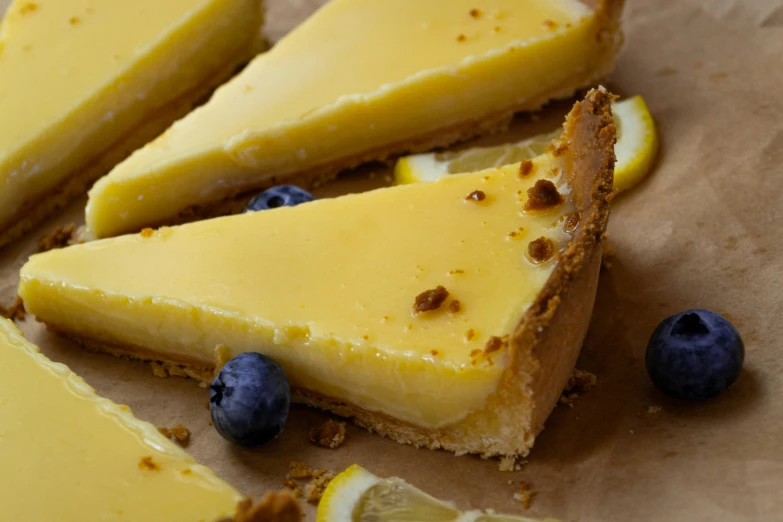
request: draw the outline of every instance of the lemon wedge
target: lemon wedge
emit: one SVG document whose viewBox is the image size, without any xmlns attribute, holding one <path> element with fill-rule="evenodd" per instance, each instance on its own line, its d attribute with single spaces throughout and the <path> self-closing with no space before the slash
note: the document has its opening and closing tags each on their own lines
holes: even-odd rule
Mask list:
<svg viewBox="0 0 783 522">
<path fill-rule="evenodd" d="M 553 519 L 542 520 L 477 511 L 461 512 L 451 504 L 438 500 L 396 477 L 380 478 L 357 465 L 353 465 L 333 479 L 324 493 L 318 508 L 316 522 L 558 522 Z"/>
<path fill-rule="evenodd" d="M 518 142 L 491 147 L 476 147 L 463 150 L 410 155 L 400 158 L 396 164 L 394 174 L 396 183 L 403 184 L 434 181 L 445 175 L 472 172 L 519 162 L 536 157 L 544 152 L 552 139 L 560 137 L 560 130 L 551 133 L 543 134 Z M 611 104 L 617 130 L 617 142 L 615 149 L 617 160 L 615 167 L 614 184 L 614 192 L 621 192 L 634 186 L 650 171 L 656 158 L 659 144 L 654 122 L 644 99 L 639 95 Z"/>
</svg>

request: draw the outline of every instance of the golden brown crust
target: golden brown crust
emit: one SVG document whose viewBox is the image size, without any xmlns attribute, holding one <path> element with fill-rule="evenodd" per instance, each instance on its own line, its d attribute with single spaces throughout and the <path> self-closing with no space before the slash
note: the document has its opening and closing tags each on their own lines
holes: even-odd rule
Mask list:
<svg viewBox="0 0 783 522">
<path fill-rule="evenodd" d="M 177 99 L 160 108 L 142 123 L 130 131 L 89 163 L 78 169 L 58 186 L 26 203 L 5 223 L 0 224 L 0 249 L 18 239 L 45 219 L 64 207 L 77 197 L 87 192 L 90 186 L 133 152 L 158 136 L 175 121 L 184 116 L 208 97 L 211 92 L 234 75 L 238 67 L 247 62 L 259 49 L 259 42 L 256 41 L 233 60 L 229 61 L 223 70 L 210 77 L 208 82 L 183 94 Z"/>
</svg>

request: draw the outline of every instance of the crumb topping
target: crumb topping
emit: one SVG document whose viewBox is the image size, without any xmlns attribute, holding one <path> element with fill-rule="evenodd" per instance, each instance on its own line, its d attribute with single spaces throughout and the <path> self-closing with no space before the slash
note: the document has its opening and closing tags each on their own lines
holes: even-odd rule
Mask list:
<svg viewBox="0 0 783 522">
<path fill-rule="evenodd" d="M 437 356 L 440 353 L 436 350 L 431 350 L 431 352 L 430 352 L 433 357 Z"/>
<path fill-rule="evenodd" d="M 460 269 L 455 269 L 457 270 L 452 270 L 448 273 L 451 275 L 464 274 L 465 272 L 464 270 Z"/>
<path fill-rule="evenodd" d="M 472 8 L 469 13 L 472 18 L 477 19 L 481 17 L 482 15 L 482 11 L 476 8 Z"/>
<path fill-rule="evenodd" d="M 492 336 L 487 342 L 483 354 L 487 355 L 500 350 L 503 346 L 504 342 L 502 338 L 497 336 Z"/>
<path fill-rule="evenodd" d="M 261 500 L 261 501 L 254 505 L 251 499 L 246 499 L 240 502 L 237 506 L 236 515 L 232 518 L 223 518 L 217 522 L 301 522 L 303 519 L 303 514 L 294 496 L 287 490 L 277 491 L 267 492 Z"/>
<path fill-rule="evenodd" d="M 449 311 L 452 313 L 458 313 L 461 309 L 461 305 L 460 301 L 455 299 L 449 305 Z"/>
<path fill-rule="evenodd" d="M 560 194 L 552 181 L 540 179 L 527 191 L 528 199 L 524 206 L 524 210 L 529 211 L 537 211 L 550 209 L 560 205 L 564 202 L 564 197 Z"/>
<path fill-rule="evenodd" d="M 558 24 L 552 20 L 546 19 L 543 23 L 546 28 L 550 30 L 553 30 L 557 28 Z"/>
<path fill-rule="evenodd" d="M 530 175 L 533 171 L 535 166 L 532 160 L 525 160 L 521 162 L 520 167 L 519 173 L 521 177 L 526 177 Z"/>
<path fill-rule="evenodd" d="M 332 449 L 336 449 L 344 443 L 346 436 L 346 422 L 337 422 L 333 420 L 329 420 L 320 425 L 313 427 L 309 433 L 309 440 L 313 443 L 320 446 Z"/>
<path fill-rule="evenodd" d="M 479 190 L 475 190 L 469 194 L 465 199 L 469 201 L 473 201 L 478 202 L 483 201 L 486 199 L 486 195 L 483 191 Z"/>
<path fill-rule="evenodd" d="M 568 149 L 567 143 L 563 142 L 558 139 L 553 139 L 548 149 L 554 157 L 559 157 L 565 154 Z"/>
<path fill-rule="evenodd" d="M 471 340 L 476 336 L 475 331 L 474 329 L 470 329 L 466 331 L 465 336 L 466 340 L 470 341 Z"/>
<path fill-rule="evenodd" d="M 139 469 L 149 471 L 160 471 L 160 466 L 155 462 L 151 456 L 147 456 L 141 458 L 138 465 Z"/>
<path fill-rule="evenodd" d="M 580 222 L 581 217 L 578 211 L 573 211 L 566 215 L 564 222 L 563 228 L 565 232 L 572 233 L 576 229 Z"/>
<path fill-rule="evenodd" d="M 528 253 L 533 262 L 538 263 L 542 263 L 547 261 L 552 258 L 555 250 L 555 245 L 551 239 L 545 237 L 541 237 L 529 243 L 528 248 Z"/>
<path fill-rule="evenodd" d="M 413 309 L 415 313 L 418 313 L 436 310 L 442 305 L 449 296 L 449 293 L 441 284 L 434 289 L 424 291 L 416 297 Z"/>
<path fill-rule="evenodd" d="M 71 224 L 56 227 L 50 234 L 39 239 L 36 253 L 41 253 L 56 249 L 62 248 L 73 244 L 73 237 L 75 230 L 75 224 L 71 223 Z"/>
<path fill-rule="evenodd" d="M 150 228 L 143 228 L 140 233 L 141 237 L 146 238 L 152 237 L 154 234 L 154 230 Z"/>
<path fill-rule="evenodd" d="M 21 297 L 17 296 L 14 302 L 11 306 L 5 307 L 0 305 L 0 317 L 1 317 L 15 321 L 20 321 L 25 320 L 26 315 L 26 311 Z"/>
<path fill-rule="evenodd" d="M 464 34 L 461 34 L 457 36 L 457 41 L 460 42 L 465 42 L 467 38 L 466 37 Z"/>
</svg>

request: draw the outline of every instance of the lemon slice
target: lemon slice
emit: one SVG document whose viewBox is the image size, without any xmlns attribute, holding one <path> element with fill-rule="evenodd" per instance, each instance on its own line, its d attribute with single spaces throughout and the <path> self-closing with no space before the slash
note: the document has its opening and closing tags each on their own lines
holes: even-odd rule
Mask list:
<svg viewBox="0 0 783 522">
<path fill-rule="evenodd" d="M 397 477 L 379 478 L 356 464 L 333 479 L 324 493 L 318 508 L 316 522 L 537 522 L 532 518 L 486 513 L 480 511 L 460 512 L 450 503 L 441 501 L 421 491 Z M 552 519 L 546 520 L 550 522 L 558 522 Z"/>
<path fill-rule="evenodd" d="M 539 135 L 519 142 L 490 147 L 476 147 L 460 151 L 431 153 L 406 156 L 399 159 L 395 167 L 395 181 L 399 184 L 434 181 L 445 175 L 472 172 L 519 162 L 536 157 L 544 152 L 552 140 L 560 136 L 560 130 L 551 133 Z M 614 191 L 618 192 L 626 190 L 637 184 L 651 170 L 657 154 L 659 143 L 653 120 L 645 101 L 640 95 L 611 104 L 618 133 L 615 149 L 617 158 L 614 177 Z"/>
</svg>

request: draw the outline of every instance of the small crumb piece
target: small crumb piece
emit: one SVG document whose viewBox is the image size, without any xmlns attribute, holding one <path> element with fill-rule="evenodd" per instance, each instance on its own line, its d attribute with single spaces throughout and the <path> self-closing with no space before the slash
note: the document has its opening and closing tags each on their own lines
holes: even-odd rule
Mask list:
<svg viewBox="0 0 783 522">
<path fill-rule="evenodd" d="M 546 28 L 550 30 L 553 30 L 557 28 L 558 24 L 552 20 L 546 19 L 543 23 Z"/>
<path fill-rule="evenodd" d="M 474 8 L 469 11 L 470 16 L 476 19 L 480 18 L 482 15 L 482 14 L 481 10 Z"/>
<path fill-rule="evenodd" d="M 322 424 L 311 429 L 309 433 L 309 438 L 311 442 L 320 446 L 332 449 L 336 449 L 344 443 L 346 436 L 346 422 L 337 422 L 333 420 L 328 420 Z"/>
<path fill-rule="evenodd" d="M 169 376 L 168 372 L 162 364 L 158 362 L 152 361 L 150 365 L 153 375 L 160 378 L 165 378 Z"/>
<path fill-rule="evenodd" d="M 148 456 L 146 457 L 142 457 L 138 465 L 140 470 L 155 471 L 160 471 L 160 466 L 154 461 L 152 457 Z"/>
<path fill-rule="evenodd" d="M 532 160 L 523 160 L 520 165 L 520 169 L 519 173 L 521 177 L 526 177 L 530 175 L 533 171 L 535 166 Z"/>
<path fill-rule="evenodd" d="M 141 237 L 148 238 L 153 236 L 154 234 L 154 230 L 150 228 L 144 228 L 140 233 Z"/>
<path fill-rule="evenodd" d="M 651 415 L 659 413 L 663 410 L 661 406 L 653 405 L 649 405 L 647 409 L 647 414 L 651 414 Z"/>
<path fill-rule="evenodd" d="M 497 336 L 491 336 L 486 345 L 484 350 L 484 354 L 487 355 L 496 351 L 498 351 L 503 347 L 504 343 L 503 339 Z"/>
<path fill-rule="evenodd" d="M 568 148 L 567 143 L 557 139 L 553 139 L 548 149 L 554 157 L 559 157 L 563 155 L 567 152 Z"/>
<path fill-rule="evenodd" d="M 75 224 L 71 223 L 71 224 L 56 227 L 49 235 L 43 237 L 39 240 L 36 253 L 41 253 L 56 249 L 62 248 L 71 245 L 75 229 Z"/>
<path fill-rule="evenodd" d="M 289 474 L 291 478 L 299 480 L 300 479 L 308 479 L 313 477 L 314 470 L 308 466 L 301 462 L 293 461 L 289 463 Z"/>
<path fill-rule="evenodd" d="M 578 211 L 573 211 L 566 215 L 564 222 L 563 228 L 565 232 L 572 233 L 576 229 L 580 222 L 581 217 Z"/>
<path fill-rule="evenodd" d="M 189 444 L 191 435 L 190 431 L 186 427 L 181 424 L 177 424 L 170 429 L 171 434 L 176 441 L 185 447 Z"/>
<path fill-rule="evenodd" d="M 579 398 L 581 394 L 587 393 L 597 385 L 597 376 L 589 372 L 583 371 L 575 368 L 569 379 L 563 392 L 558 400 L 558 404 L 562 405 L 566 405 L 572 409 L 574 406 L 574 401 Z"/>
<path fill-rule="evenodd" d="M 514 470 L 516 459 L 515 457 L 504 457 L 500 459 L 499 466 L 499 471 L 505 472 L 509 472 Z"/>
<path fill-rule="evenodd" d="M 21 321 L 25 320 L 26 314 L 24 304 L 21 297 L 17 296 L 13 304 L 9 307 L 0 306 L 0 317 L 1 317 L 15 321 Z"/>
<path fill-rule="evenodd" d="M 553 241 L 549 238 L 541 237 L 529 243 L 528 250 L 528 254 L 535 263 L 542 263 L 552 258 L 555 248 Z"/>
<path fill-rule="evenodd" d="M 431 350 L 431 352 L 430 352 L 433 357 L 437 356 L 440 353 L 436 350 Z"/>
<path fill-rule="evenodd" d="M 314 478 L 312 482 L 305 487 L 305 497 L 309 503 L 317 504 L 320 500 L 325 490 L 336 475 L 330 472 L 325 472 Z"/>
<path fill-rule="evenodd" d="M 222 519 L 218 522 L 301 522 L 303 519 L 303 514 L 295 498 L 296 495 L 286 490 L 267 492 L 262 499 L 255 506 L 250 498 L 238 503 L 235 517 Z"/>
<path fill-rule="evenodd" d="M 458 269 L 456 270 L 451 270 L 449 273 L 450 275 L 463 274 L 465 273 L 464 270 Z"/>
<path fill-rule="evenodd" d="M 470 352 L 470 357 L 474 357 L 479 355 L 483 352 L 479 349 L 475 349 Z"/>
<path fill-rule="evenodd" d="M 527 190 L 528 197 L 523 210 L 530 211 L 538 211 L 550 209 L 560 205 L 564 202 L 564 197 L 560 194 L 552 181 L 548 180 L 539 179 L 534 186 Z"/>
<path fill-rule="evenodd" d="M 452 313 L 458 313 L 461 309 L 461 305 L 460 301 L 455 299 L 450 303 L 449 307 L 449 311 Z"/>
<path fill-rule="evenodd" d="M 473 201 L 477 202 L 484 201 L 486 198 L 486 194 L 482 191 L 478 190 L 474 190 L 476 191 L 471 192 L 465 199 L 469 201 Z"/>
<path fill-rule="evenodd" d="M 449 292 L 441 284 L 434 289 L 428 290 L 423 292 L 416 297 L 413 309 L 415 313 L 425 312 L 429 311 L 436 310 L 442 305 L 449 296 Z"/>
<path fill-rule="evenodd" d="M 465 42 L 467 38 L 466 37 L 464 34 L 461 34 L 457 36 L 457 41 L 460 42 Z"/>
<path fill-rule="evenodd" d="M 471 340 L 475 337 L 475 330 L 473 329 L 469 329 L 465 334 L 465 336 L 466 340 L 470 341 Z"/>
<path fill-rule="evenodd" d="M 172 436 L 172 435 L 169 429 L 164 427 L 159 427 L 158 430 L 164 437 L 169 438 Z"/>
<path fill-rule="evenodd" d="M 520 481 L 520 488 L 518 492 L 514 494 L 513 498 L 517 501 L 521 503 L 523 509 L 526 510 L 530 508 L 532 504 L 535 494 L 532 490 L 530 485 L 525 481 Z"/>
</svg>

